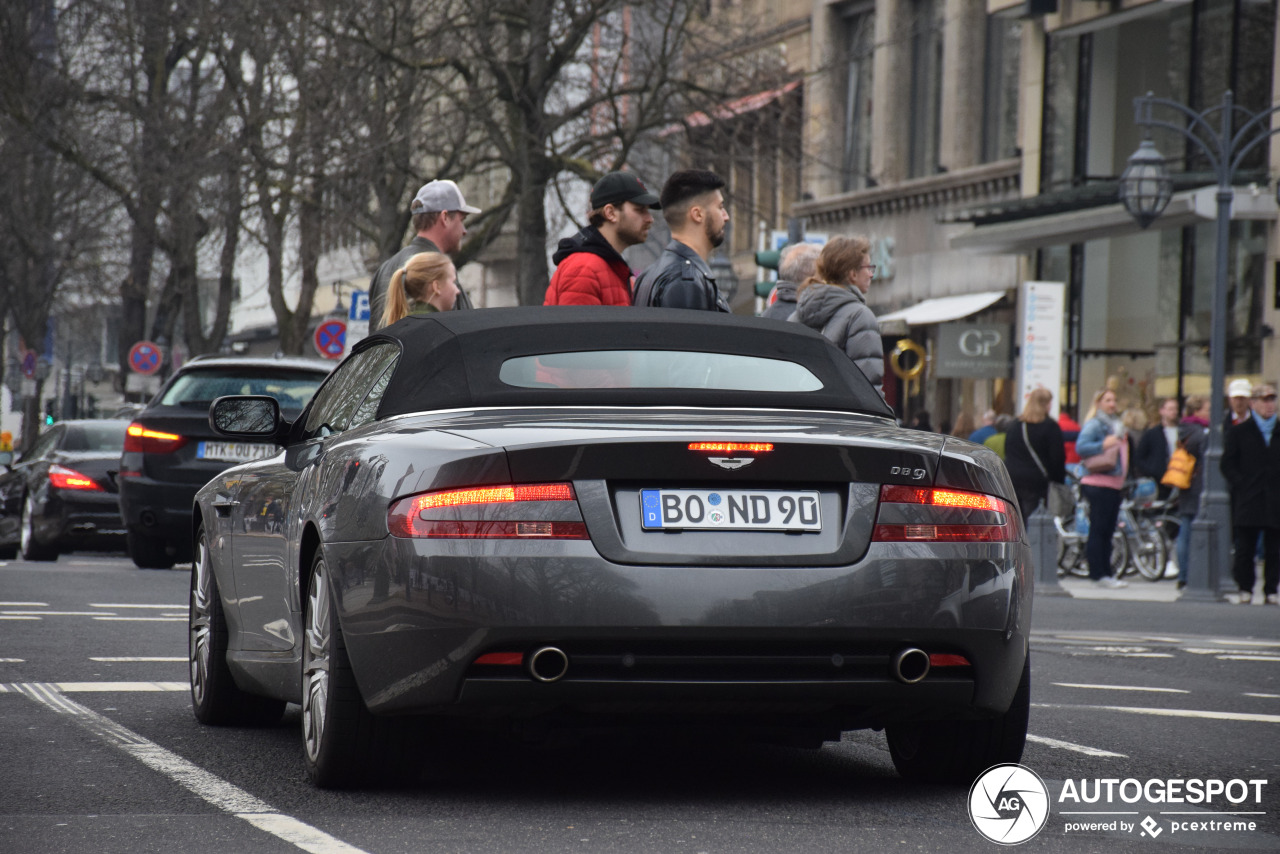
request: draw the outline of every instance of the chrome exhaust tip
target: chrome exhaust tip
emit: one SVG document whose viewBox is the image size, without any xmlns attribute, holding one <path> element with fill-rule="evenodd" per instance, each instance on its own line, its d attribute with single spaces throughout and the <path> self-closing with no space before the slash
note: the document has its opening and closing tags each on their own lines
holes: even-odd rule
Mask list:
<svg viewBox="0 0 1280 854">
<path fill-rule="evenodd" d="M 894 677 L 899 681 L 905 684 L 915 684 L 923 680 L 927 675 L 930 669 L 930 660 L 929 655 L 919 648 L 909 647 L 901 650 L 893 656 L 891 668 Z"/>
<path fill-rule="evenodd" d="M 529 672 L 533 679 L 545 683 L 552 683 L 561 679 L 566 675 L 569 664 L 567 654 L 557 647 L 546 646 L 538 649 L 530 655 L 528 667 Z"/>
</svg>

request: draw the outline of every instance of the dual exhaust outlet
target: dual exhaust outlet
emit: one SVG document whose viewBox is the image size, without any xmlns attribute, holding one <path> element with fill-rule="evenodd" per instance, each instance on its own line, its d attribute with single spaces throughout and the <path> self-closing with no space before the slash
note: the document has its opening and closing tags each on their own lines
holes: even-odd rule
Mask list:
<svg viewBox="0 0 1280 854">
<path fill-rule="evenodd" d="M 534 680 L 544 683 L 554 683 L 563 678 L 568 672 L 569 664 L 567 653 L 555 646 L 543 646 L 534 651 L 528 658 L 528 672 Z M 900 650 L 891 657 L 891 672 L 894 678 L 904 684 L 917 684 L 928 675 L 931 663 L 929 654 L 917 647 L 908 647 Z"/>
</svg>

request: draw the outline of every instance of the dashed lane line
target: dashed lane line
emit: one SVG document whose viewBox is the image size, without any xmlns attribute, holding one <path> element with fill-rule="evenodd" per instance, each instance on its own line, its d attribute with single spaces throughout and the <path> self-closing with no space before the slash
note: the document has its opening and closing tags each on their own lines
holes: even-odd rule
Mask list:
<svg viewBox="0 0 1280 854">
<path fill-rule="evenodd" d="M 1127 758 L 1127 755 L 1069 742 L 1028 733 L 1026 737 L 1027 741 L 1044 745 L 1051 748 L 1071 751 L 1094 757 L 1105 758 Z"/>
<path fill-rule="evenodd" d="M 14 610 L 0 612 L 0 616 L 34 616 L 38 617 L 49 616 L 89 616 L 93 617 L 101 615 L 104 612 L 84 611 L 32 611 Z"/>
<path fill-rule="evenodd" d="M 161 617 L 138 617 L 116 616 L 93 616 L 94 621 L 140 622 L 186 622 L 188 618 L 186 614 L 179 617 L 159 616 Z"/>
<path fill-rule="evenodd" d="M 0 608 L 25 608 L 48 607 L 48 604 L 43 602 L 16 602 L 0 601 Z"/>
<path fill-rule="evenodd" d="M 1191 693 L 1187 690 L 1171 688 L 1148 687 L 1094 684 L 1052 682 L 1054 686 L 1082 689 L 1145 692 L 1171 693 L 1184 694 Z"/>
<path fill-rule="evenodd" d="M 91 661 L 107 663 L 124 663 L 147 662 L 187 662 L 189 658 L 181 656 L 175 657 L 89 657 Z"/>
<path fill-rule="evenodd" d="M 1280 694 L 1262 693 L 1252 693 L 1246 692 L 1242 695 L 1256 698 L 1275 699 L 1280 699 Z"/>
<path fill-rule="evenodd" d="M 128 682 L 95 681 L 91 682 L 76 682 L 44 683 L 60 693 L 83 693 L 87 692 L 102 693 L 151 692 L 186 692 L 190 687 L 188 682 Z M 21 693 L 22 684 L 0 684 L 0 693 Z"/>
<path fill-rule="evenodd" d="M 1268 723 L 1280 723 L 1280 715 L 1200 710 L 1154 708 L 1096 705 L 1033 703 L 1033 707 L 1066 710 L 1092 710 L 1169 717 Z"/>
<path fill-rule="evenodd" d="M 1237 654 L 1228 654 L 1215 657 L 1219 660 L 1230 661 L 1246 661 L 1269 662 L 1280 662 L 1280 656 L 1241 655 Z"/>
<path fill-rule="evenodd" d="M 176 610 L 186 610 L 188 606 L 184 604 L 142 604 L 120 603 L 89 603 L 89 607 L 98 608 L 137 609 L 160 609 L 173 611 Z"/>
<path fill-rule="evenodd" d="M 134 757 L 153 770 L 159 772 L 215 807 L 310 854 L 366 854 L 363 851 L 293 817 L 281 813 L 269 804 L 104 716 L 66 697 L 55 685 L 43 683 L 24 683 L 7 686 L 59 714 L 65 715 L 103 741 Z"/>
</svg>

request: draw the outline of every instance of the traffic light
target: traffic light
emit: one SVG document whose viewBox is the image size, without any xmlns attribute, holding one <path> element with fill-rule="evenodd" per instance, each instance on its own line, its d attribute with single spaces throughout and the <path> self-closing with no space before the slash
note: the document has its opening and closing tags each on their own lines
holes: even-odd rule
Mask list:
<svg viewBox="0 0 1280 854">
<path fill-rule="evenodd" d="M 46 426 L 51 425 L 55 422 L 54 407 L 54 400 L 47 400 L 46 403 L 45 410 L 44 423 Z"/>
<path fill-rule="evenodd" d="M 760 267 L 776 271 L 780 262 L 781 250 L 763 250 L 755 252 L 755 263 Z M 767 298 L 777 282 L 765 280 L 755 282 L 755 293 L 757 297 Z"/>
</svg>

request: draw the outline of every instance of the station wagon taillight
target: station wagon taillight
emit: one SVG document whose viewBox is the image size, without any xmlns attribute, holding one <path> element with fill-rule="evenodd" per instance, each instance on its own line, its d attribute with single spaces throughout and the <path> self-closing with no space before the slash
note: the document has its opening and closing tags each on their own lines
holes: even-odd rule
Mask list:
<svg viewBox="0 0 1280 854">
<path fill-rule="evenodd" d="M 388 512 L 388 526 L 393 536 L 408 538 L 551 539 L 588 539 L 585 523 L 578 521 L 546 521 L 534 519 L 519 520 L 519 505 L 534 502 L 577 501 L 571 483 L 544 483 L 488 486 L 438 491 L 405 497 L 392 503 Z M 423 518 L 427 511 L 450 508 L 474 507 L 481 512 L 484 505 L 512 505 L 501 519 L 457 519 Z"/>
<path fill-rule="evenodd" d="M 1020 524 L 1014 507 L 1006 500 L 986 494 L 940 488 L 885 485 L 881 489 L 880 500 L 872 540 L 880 542 L 1014 542 L 1020 538 Z"/>
<path fill-rule="evenodd" d="M 48 473 L 50 486 L 57 489 L 81 491 L 103 491 L 101 487 L 92 479 L 75 470 L 56 464 L 50 466 Z"/>
</svg>

